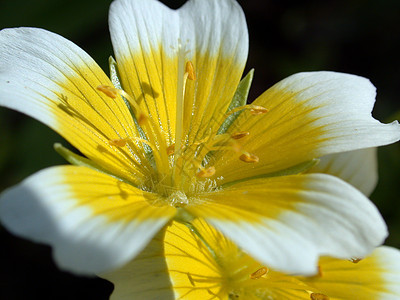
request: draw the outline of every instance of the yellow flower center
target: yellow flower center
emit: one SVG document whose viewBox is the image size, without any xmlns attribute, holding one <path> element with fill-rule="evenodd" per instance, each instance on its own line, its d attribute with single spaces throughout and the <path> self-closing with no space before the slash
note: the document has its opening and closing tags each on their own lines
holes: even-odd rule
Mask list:
<svg viewBox="0 0 400 300">
<path fill-rule="evenodd" d="M 151 168 L 146 176 L 148 180 L 139 188 L 159 194 L 165 199 L 167 204 L 176 207 L 182 207 L 193 202 L 197 193 L 214 191 L 218 187 L 216 175 L 217 170 L 210 159 L 215 151 L 224 151 L 228 153 L 237 153 L 238 159 L 246 163 L 256 163 L 260 160 L 256 155 L 246 152 L 240 144 L 240 140 L 247 138 L 251 133 L 247 131 L 240 131 L 229 134 L 225 133 L 218 133 L 225 120 L 234 113 L 247 109 L 252 117 L 268 112 L 264 107 L 253 105 L 248 105 L 237 107 L 229 111 L 214 130 L 210 129 L 205 136 L 200 137 L 190 144 L 187 140 L 186 128 L 184 128 L 185 92 L 188 82 L 196 80 L 195 68 L 192 62 L 186 59 L 187 51 L 179 45 L 178 54 L 178 73 L 176 103 L 176 122 L 174 143 L 167 142 L 166 134 L 158 123 L 144 111 L 134 98 L 123 90 L 108 86 L 101 85 L 96 88 L 114 100 L 119 96 L 123 97 L 129 103 L 131 111 L 140 129 L 145 133 L 145 137 L 129 137 L 109 140 L 110 146 L 122 148 L 127 147 L 133 153 L 143 152 L 148 164 Z M 135 160 L 139 160 L 133 155 Z"/>
</svg>

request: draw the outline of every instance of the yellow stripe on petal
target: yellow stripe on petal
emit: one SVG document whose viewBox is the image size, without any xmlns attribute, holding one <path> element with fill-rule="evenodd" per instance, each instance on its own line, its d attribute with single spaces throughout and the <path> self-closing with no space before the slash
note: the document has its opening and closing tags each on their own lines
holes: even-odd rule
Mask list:
<svg viewBox="0 0 400 300">
<path fill-rule="evenodd" d="M 379 247 L 369 256 L 363 259 L 351 261 L 352 260 L 340 260 L 326 257 L 321 259 L 319 264 L 321 272 L 320 276 L 302 279 L 305 283 L 316 288 L 333 299 L 392 299 L 396 299 L 400 298 L 400 290 L 399 286 L 400 278 L 400 254 L 399 250 L 388 247 Z"/>
<path fill-rule="evenodd" d="M 186 133 L 187 138 L 186 143 L 190 144 L 208 137 L 212 133 L 216 132 L 227 117 L 225 113 L 235 92 L 243 71 L 243 65 L 239 64 L 232 59 L 221 54 L 218 56 L 207 54 L 196 53 L 193 63 L 195 66 L 197 77 L 195 81 L 189 82 L 186 89 L 185 106 L 185 117 L 184 128 L 187 129 Z"/>
<path fill-rule="evenodd" d="M 127 222 L 170 217 L 175 214 L 175 208 L 165 204 L 159 197 L 159 195 L 144 191 L 124 182 L 103 173 L 84 167 L 79 168 L 71 166 L 63 168 L 64 184 L 70 186 L 72 197 L 76 202 L 75 206 L 86 206 L 90 208 L 94 215 L 100 215 L 105 217 L 110 221 L 118 221 Z"/>
<path fill-rule="evenodd" d="M 175 132 L 176 106 L 176 101 L 177 93 L 176 89 L 178 77 L 178 57 L 169 57 L 161 47 L 157 49 L 152 49 L 150 53 L 144 53 L 140 52 L 132 53 L 133 58 L 129 55 L 125 55 L 117 58 L 123 89 L 131 96 L 133 101 L 158 125 L 168 143 L 172 143 Z"/>
</svg>

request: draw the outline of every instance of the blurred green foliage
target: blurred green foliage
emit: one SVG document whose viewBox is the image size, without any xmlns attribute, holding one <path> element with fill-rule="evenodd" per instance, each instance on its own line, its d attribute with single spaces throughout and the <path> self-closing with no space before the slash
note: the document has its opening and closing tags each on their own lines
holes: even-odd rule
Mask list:
<svg viewBox="0 0 400 300">
<path fill-rule="evenodd" d="M 400 107 L 398 87 L 400 80 L 400 28 L 398 21 L 400 1 L 394 0 L 372 1 L 368 0 L 332 1 L 272 1 L 244 0 L 239 2 L 244 9 L 248 22 L 250 37 L 250 50 L 248 64 L 245 72 L 255 67 L 255 76 L 249 99 L 253 99 L 274 83 L 293 73 L 314 70 L 331 70 L 357 74 L 371 79 L 378 89 L 377 103 L 373 115 L 383 121 L 392 121 L 394 117 L 400 118 Z M 112 287 L 106 281 L 81 278 L 58 271 L 51 260 L 49 248 L 12 237 L 3 230 L 1 234 L 3 255 L 0 279 L 0 299 L 107 299 Z M 0 28 L 26 26 L 44 28 L 57 33 L 73 41 L 87 51 L 107 73 L 107 59 L 112 52 L 107 23 L 108 8 L 111 1 L 93 0 L 0 0 Z M 67 144 L 62 138 L 43 125 L 32 119 L 0 107 L 0 190 L 15 184 L 30 174 L 48 166 L 66 163 L 53 151 L 53 143 L 58 142 Z M 380 182 L 372 197 L 388 223 L 391 235 L 386 243 L 400 248 L 400 208 L 398 204 L 400 192 L 400 143 L 379 149 L 379 166 Z M 185 1 L 163 1 L 175 9 Z"/>
</svg>

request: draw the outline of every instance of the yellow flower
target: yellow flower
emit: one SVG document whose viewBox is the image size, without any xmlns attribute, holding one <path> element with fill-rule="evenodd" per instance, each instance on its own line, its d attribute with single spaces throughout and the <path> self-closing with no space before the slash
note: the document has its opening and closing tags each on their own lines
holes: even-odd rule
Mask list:
<svg viewBox="0 0 400 300">
<path fill-rule="evenodd" d="M 377 209 L 363 194 L 339 178 L 325 174 L 309 173 L 320 156 L 392 143 L 400 139 L 399 123 L 382 124 L 371 117 L 376 90 L 366 78 L 331 72 L 316 72 L 295 74 L 270 88 L 250 105 L 245 104 L 252 72 L 240 82 L 248 51 L 248 33 L 243 12 L 235 0 L 190 0 L 176 12 L 153 0 L 116 0 L 110 8 L 110 29 L 116 60 L 111 62 L 111 80 L 82 49 L 54 33 L 34 28 L 5 29 L 0 32 L 0 104 L 32 116 L 56 130 L 85 156 L 79 156 L 56 144 L 56 149 L 74 165 L 49 168 L 31 176 L 17 186 L 6 191 L 0 196 L 0 219 L 4 226 L 17 235 L 52 245 L 55 259 L 60 267 L 79 273 L 99 273 L 122 266 L 136 256 L 169 221 L 174 220 L 189 224 L 204 219 L 256 259 L 276 270 L 289 272 L 314 273 L 320 255 L 340 257 L 365 256 L 386 237 L 386 227 Z"/>
<path fill-rule="evenodd" d="M 400 250 L 384 246 L 378 248 L 365 258 L 361 259 L 357 258 L 346 260 L 327 257 L 321 257 L 318 264 L 318 273 L 309 277 L 287 274 L 275 271 L 242 251 L 233 243 L 205 222 L 199 219 L 193 222 L 196 234 L 182 224 L 173 222 L 164 233 L 160 233 L 136 259 L 117 271 L 101 275 L 115 283 L 115 288 L 110 300 L 147 299 L 244 299 L 249 300 L 264 299 L 323 300 L 346 299 L 350 300 L 359 299 L 400 299 Z"/>
</svg>

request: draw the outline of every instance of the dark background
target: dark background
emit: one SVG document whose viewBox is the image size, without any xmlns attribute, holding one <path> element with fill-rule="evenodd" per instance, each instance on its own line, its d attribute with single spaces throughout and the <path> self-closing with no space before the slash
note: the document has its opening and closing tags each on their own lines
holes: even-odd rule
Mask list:
<svg viewBox="0 0 400 300">
<path fill-rule="evenodd" d="M 250 37 L 250 51 L 246 71 L 255 67 L 255 76 L 249 100 L 253 100 L 266 89 L 278 81 L 294 73 L 302 71 L 329 70 L 351 73 L 369 78 L 378 88 L 377 102 L 373 115 L 380 120 L 387 122 L 400 117 L 399 86 L 400 54 L 400 27 L 398 23 L 400 12 L 400 0 L 368 1 L 263 1 L 249 0 L 240 2 L 246 15 Z M 0 299 L 107 299 L 113 288 L 111 284 L 101 279 L 79 277 L 57 270 L 52 261 L 50 248 L 13 237 L 0 227 Z M 107 24 L 108 7 L 111 1 L 101 0 L 35 0 L 0 0 L 0 28 L 21 26 L 42 27 L 68 38 L 83 48 L 108 72 L 108 58 L 112 51 Z M 51 165 L 65 163 L 53 150 L 53 142 L 64 142 L 59 136 L 43 125 L 32 119 L 15 112 L 0 107 L 0 190 L 15 184 L 30 174 Z M 400 192 L 399 180 L 400 174 L 400 145 L 396 144 L 379 149 L 380 183 L 371 198 L 379 208 L 388 224 L 391 234 L 386 244 L 400 248 L 400 207 L 398 203 Z M 186 1 L 163 1 L 174 9 Z"/>
</svg>

